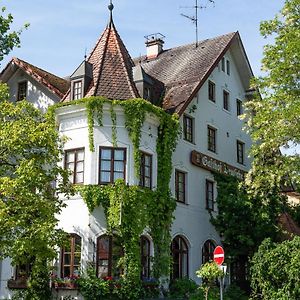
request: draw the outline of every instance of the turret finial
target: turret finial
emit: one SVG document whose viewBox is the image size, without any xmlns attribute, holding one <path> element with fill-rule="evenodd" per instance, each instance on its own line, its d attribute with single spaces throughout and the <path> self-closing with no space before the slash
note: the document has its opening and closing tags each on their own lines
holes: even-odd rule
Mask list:
<svg viewBox="0 0 300 300">
<path fill-rule="evenodd" d="M 114 7 L 113 2 L 112 4 L 112 0 L 110 0 L 110 5 L 109 3 L 108 8 L 110 11 L 110 20 L 109 24 L 111 25 L 113 22 L 113 18 L 112 14 Z"/>
</svg>

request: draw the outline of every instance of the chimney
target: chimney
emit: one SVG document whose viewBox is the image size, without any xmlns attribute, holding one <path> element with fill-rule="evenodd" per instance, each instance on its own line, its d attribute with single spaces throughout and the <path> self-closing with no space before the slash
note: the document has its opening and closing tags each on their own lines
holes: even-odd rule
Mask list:
<svg viewBox="0 0 300 300">
<path fill-rule="evenodd" d="M 145 36 L 146 40 L 145 45 L 146 43 L 147 53 L 147 59 L 153 59 L 157 57 L 163 50 L 163 48 L 164 40 L 165 36 L 159 33 L 154 33 L 156 34 L 153 34 Z"/>
</svg>

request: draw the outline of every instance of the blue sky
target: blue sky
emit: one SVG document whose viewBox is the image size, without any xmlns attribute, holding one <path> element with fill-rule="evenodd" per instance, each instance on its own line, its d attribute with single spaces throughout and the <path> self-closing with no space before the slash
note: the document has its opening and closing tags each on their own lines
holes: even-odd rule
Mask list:
<svg viewBox="0 0 300 300">
<path fill-rule="evenodd" d="M 29 29 L 23 32 L 21 40 L 22 44 L 21 48 L 15 50 L 1 62 L 0 69 L 4 68 L 12 56 L 16 56 L 46 70 L 63 77 L 70 75 L 83 60 L 85 51 L 90 52 L 108 22 L 109 14 L 107 7 L 110 0 L 0 0 L 0 6 L 6 6 L 8 11 L 12 13 L 15 19 L 13 28 L 17 29 L 27 22 L 31 23 Z M 145 53 L 144 35 L 160 32 L 165 35 L 165 49 L 193 42 L 195 41 L 195 32 L 193 24 L 187 19 L 181 16 L 181 13 L 194 16 L 194 9 L 182 7 L 195 5 L 195 0 L 114 0 L 114 21 L 118 31 L 132 57 L 140 56 Z M 263 46 L 267 41 L 259 35 L 259 21 L 272 19 L 277 12 L 282 8 L 285 0 L 215 0 L 215 5 L 209 4 L 208 0 L 199 0 L 199 4 L 208 7 L 199 11 L 199 40 L 209 38 L 238 30 L 241 35 L 246 51 L 255 75 L 260 75 L 260 63 L 262 56 Z"/>
</svg>

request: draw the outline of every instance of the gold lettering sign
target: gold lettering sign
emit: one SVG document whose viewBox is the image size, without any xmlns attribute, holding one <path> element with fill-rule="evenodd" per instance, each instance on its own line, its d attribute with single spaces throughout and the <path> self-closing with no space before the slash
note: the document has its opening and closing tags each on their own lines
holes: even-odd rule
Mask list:
<svg viewBox="0 0 300 300">
<path fill-rule="evenodd" d="M 225 175 L 230 175 L 242 180 L 244 176 L 245 171 L 242 170 L 230 165 L 226 163 L 213 158 L 202 153 L 196 151 L 192 151 L 191 154 L 191 163 L 197 166 L 205 169 L 210 171 L 214 171 Z"/>
</svg>

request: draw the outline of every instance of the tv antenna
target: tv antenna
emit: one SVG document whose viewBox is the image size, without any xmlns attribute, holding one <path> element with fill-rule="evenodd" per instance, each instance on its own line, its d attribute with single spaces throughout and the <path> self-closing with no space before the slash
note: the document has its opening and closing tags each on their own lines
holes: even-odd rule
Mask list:
<svg viewBox="0 0 300 300">
<path fill-rule="evenodd" d="M 182 16 L 192 21 L 193 24 L 195 24 L 196 34 L 196 49 L 198 46 L 198 11 L 199 9 L 203 9 L 207 8 L 207 4 L 210 3 L 215 3 L 214 0 L 208 0 L 206 5 L 198 5 L 198 0 L 195 0 L 195 5 L 193 6 L 186 6 L 182 7 L 182 6 L 179 8 L 191 8 L 195 9 L 195 15 L 193 16 L 191 16 L 181 13 L 181 17 Z"/>
</svg>

